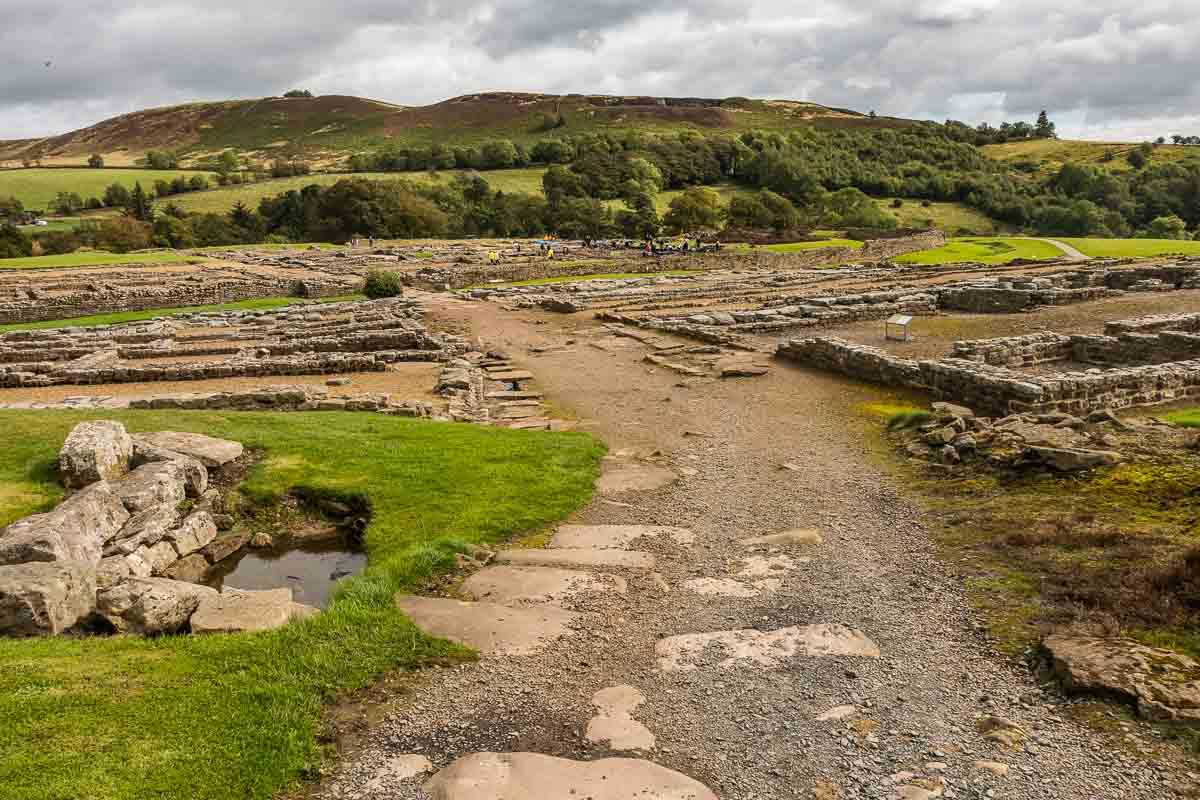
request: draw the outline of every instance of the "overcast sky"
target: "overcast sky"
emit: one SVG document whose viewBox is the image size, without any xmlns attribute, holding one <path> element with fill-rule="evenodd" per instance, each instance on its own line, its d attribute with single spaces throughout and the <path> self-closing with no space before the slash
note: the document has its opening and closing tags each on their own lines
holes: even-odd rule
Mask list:
<svg viewBox="0 0 1200 800">
<path fill-rule="evenodd" d="M 1134 141 L 1173 133 L 1200 134 L 1200 18 L 1196 0 L 664 0 L 422 0 L 224 0 L 148 2 L 129 0 L 0 0 L 0 139 L 65 132 L 127 111 L 188 101 L 259 97 L 302 86 L 320 94 L 355 94 L 402 104 L 423 104 L 462 94 L 496 90 L 798 99 L 898 116 L 971 122 L 1031 119 L 1044 106 L 1066 137 Z"/>
</svg>

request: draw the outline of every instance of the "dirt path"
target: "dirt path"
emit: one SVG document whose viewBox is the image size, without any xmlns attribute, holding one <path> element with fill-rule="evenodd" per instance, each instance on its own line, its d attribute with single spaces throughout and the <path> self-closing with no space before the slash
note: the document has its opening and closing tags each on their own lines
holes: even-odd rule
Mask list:
<svg viewBox="0 0 1200 800">
<path fill-rule="evenodd" d="M 529 369 L 551 402 L 578 415 L 580 426 L 610 443 L 609 480 L 639 456 L 675 471 L 680 480 L 655 490 L 601 494 L 571 522 L 592 525 L 672 525 L 696 536 L 660 535 L 627 545 L 657 558 L 655 570 L 605 569 L 627 581 L 627 590 L 586 592 L 563 604 L 579 614 L 575 632 L 533 655 L 484 657 L 480 663 L 428 672 L 371 730 L 363 745 L 317 793 L 324 798 L 541 798 L 557 800 L 550 773 L 534 771 L 544 785 L 521 792 L 513 781 L 502 793 L 487 782 L 446 784 L 430 796 L 420 786 L 457 758 L 477 752 L 531 752 L 585 761 L 617 755 L 649 760 L 697 780 L 724 800 L 795 798 L 1162 798 L 1171 796 L 1168 769 L 1097 746 L 1092 732 L 1067 719 L 1062 701 L 988 647 L 958 583 L 944 573 L 915 509 L 875 464 L 852 412 L 867 390 L 831 377 L 776 364 L 768 376 L 744 380 L 688 379 L 641 361 L 647 348 L 631 340 L 600 334 L 594 322 L 507 313 L 491 305 L 443 301 L 431 316 L 457 318 Z M 795 529 L 817 529 L 824 543 L 749 547 L 739 540 Z M 1007 719 L 1029 735 L 1014 749 L 982 735 L 990 717 Z M 679 635 L 741 630 L 707 649 Z M 661 789 L 638 798 L 703 797 L 690 789 L 671 794 Z M 616 728 L 613 741 L 589 742 L 584 734 Z M 821 654 L 833 636 L 832 650 L 851 644 L 857 655 Z M 529 347 L 565 347 L 530 356 Z M 594 798 L 634 797 L 600 790 Z"/>
<path fill-rule="evenodd" d="M 1048 238 L 1038 238 L 1037 240 L 1048 243 L 1062 250 L 1067 258 L 1072 261 L 1088 261 L 1092 259 L 1074 247 L 1059 240 Z"/>
</svg>

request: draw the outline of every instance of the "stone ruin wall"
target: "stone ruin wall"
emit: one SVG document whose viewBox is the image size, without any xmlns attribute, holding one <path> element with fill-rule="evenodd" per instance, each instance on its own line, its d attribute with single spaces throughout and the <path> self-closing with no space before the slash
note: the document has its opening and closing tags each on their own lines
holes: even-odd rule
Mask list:
<svg viewBox="0 0 1200 800">
<path fill-rule="evenodd" d="M 926 391 L 938 398 L 964 404 L 981 413 L 1004 417 L 1010 413 L 1059 411 L 1080 414 L 1099 409 L 1153 405 L 1200 398 L 1200 360 L 1193 359 L 1091 372 L 1069 372 L 1052 375 L 1033 375 L 985 363 L 958 358 L 918 361 L 896 357 L 878 348 L 847 342 L 833 336 L 783 341 L 776 356 L 871 383 Z"/>
<path fill-rule="evenodd" d="M 0 301 L 0 324 L 26 323 L 110 313 L 205 305 L 271 297 L 296 296 L 315 298 L 342 295 L 354 290 L 359 280 L 305 278 L 245 281 L 179 281 L 166 286 L 152 286 L 92 291 L 83 290 L 55 296 L 35 295 L 26 299 Z"/>
<path fill-rule="evenodd" d="M 758 248 L 747 251 L 724 250 L 716 253 L 674 254 L 623 259 L 616 263 L 600 259 L 572 263 L 540 259 L 497 266 L 474 264 L 427 267 L 412 273 L 408 280 L 414 285 L 429 289 L 458 289 L 495 283 L 506 283 L 566 276 L 580 276 L 610 271 L 637 274 L 671 271 L 760 270 L 791 270 L 830 266 L 848 262 L 880 261 L 900 255 L 944 245 L 945 237 L 941 231 L 931 231 L 906 237 L 866 241 L 861 249 L 846 247 L 825 247 L 786 253 L 778 253 Z"/>
</svg>

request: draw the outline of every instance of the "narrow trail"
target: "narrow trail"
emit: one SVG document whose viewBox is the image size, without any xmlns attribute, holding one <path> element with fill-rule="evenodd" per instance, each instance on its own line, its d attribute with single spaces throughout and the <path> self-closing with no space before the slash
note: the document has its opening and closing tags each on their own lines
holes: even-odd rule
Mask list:
<svg viewBox="0 0 1200 800">
<path fill-rule="evenodd" d="M 1172 796 L 1168 767 L 1097 746 L 1093 733 L 1066 718 L 1059 698 L 989 648 L 960 585 L 940 565 L 917 510 L 876 465 L 853 413 L 865 390 L 838 379 L 777 364 L 766 377 L 729 381 L 690 380 L 643 362 L 643 344 L 602 334 L 591 320 L 508 313 L 493 306 L 442 300 L 430 314 L 460 321 L 536 374 L 540 390 L 611 446 L 599 495 L 568 522 L 588 526 L 671 526 L 651 531 L 597 527 L 560 529 L 546 557 L 558 568 L 600 577 L 565 588 L 569 576 L 527 573 L 515 594 L 493 583 L 481 593 L 501 606 L 499 616 L 539 613 L 570 633 L 524 655 L 485 654 L 478 663 L 426 672 L 316 794 L 321 797 L 467 800 L 666 798 L 1024 798 L 1148 800 Z M 586 767 L 532 757 L 454 761 L 474 753 L 534 753 L 581 761 L 617 756 L 641 760 Z M 621 491 L 623 481 L 648 462 L 679 477 L 665 486 Z M 566 549 L 610 538 L 606 567 L 580 566 Z M 816 530 L 821 538 L 748 545 L 743 540 L 796 529 Z M 633 552 L 654 558 L 655 566 L 618 562 Z M 560 596 L 550 604 L 529 601 L 538 593 Z M 482 605 L 468 617 L 486 628 Z M 528 355 L 530 346 L 562 348 Z"/>
<path fill-rule="evenodd" d="M 1038 237 L 1033 240 L 1045 242 L 1063 251 L 1067 259 L 1074 261 L 1088 261 L 1092 259 L 1071 245 L 1056 239 Z"/>
</svg>

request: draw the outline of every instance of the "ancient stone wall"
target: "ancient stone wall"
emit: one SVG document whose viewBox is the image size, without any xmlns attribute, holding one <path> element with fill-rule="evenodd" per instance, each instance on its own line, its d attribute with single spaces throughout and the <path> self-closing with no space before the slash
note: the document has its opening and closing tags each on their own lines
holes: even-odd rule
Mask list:
<svg viewBox="0 0 1200 800">
<path fill-rule="evenodd" d="M 998 366 L 1019 367 L 1066 360 L 1072 357 L 1072 337 L 1060 334 L 1046 332 L 1022 336 L 977 340 L 957 341 L 953 343 L 952 357 Z"/>
<path fill-rule="evenodd" d="M 909 236 L 890 239 L 878 239 L 865 241 L 857 256 L 863 260 L 880 261 L 896 257 L 903 254 L 941 247 L 946 244 L 945 234 L 939 230 L 931 230 Z"/>
<path fill-rule="evenodd" d="M 983 414 L 1002 415 L 1025 411 L 1060 411 L 1077 414 L 1097 409 L 1152 405 L 1200 398 L 1200 359 L 1088 372 L 1067 372 L 1049 376 L 1025 374 L 1003 367 L 957 358 L 916 362 L 896 357 L 876 348 L 850 343 L 832 336 L 784 341 L 776 352 L 779 357 L 874 383 L 928 391 L 936 397 L 964 404 Z"/>
</svg>

